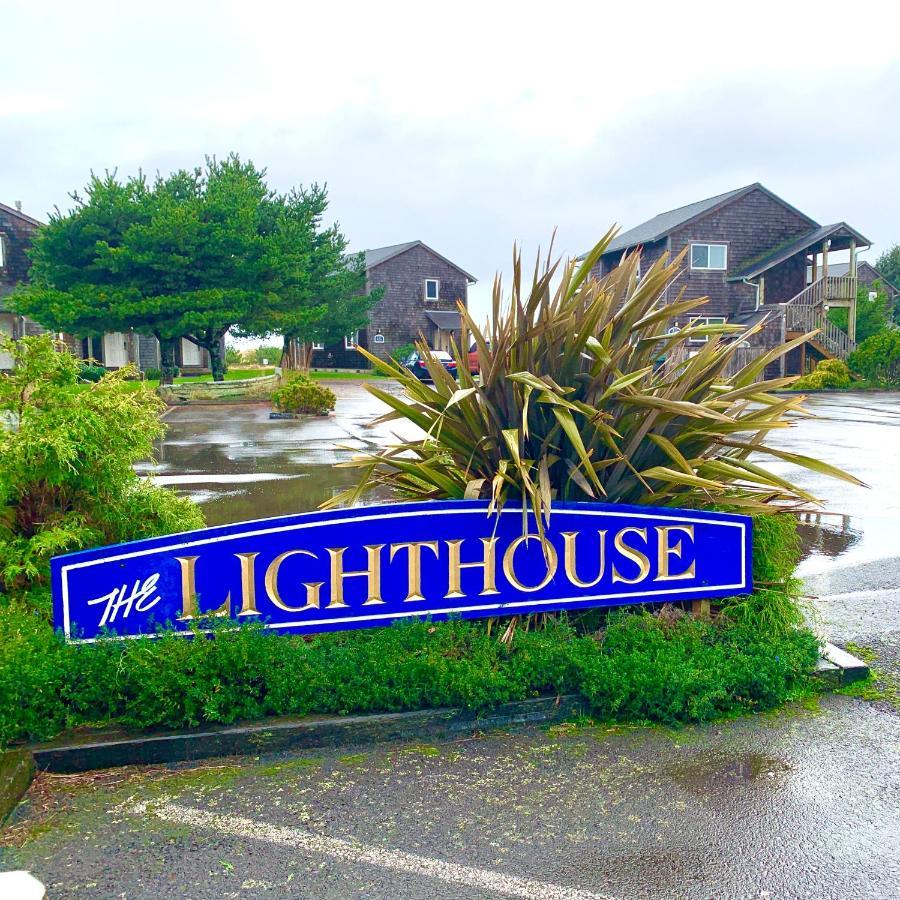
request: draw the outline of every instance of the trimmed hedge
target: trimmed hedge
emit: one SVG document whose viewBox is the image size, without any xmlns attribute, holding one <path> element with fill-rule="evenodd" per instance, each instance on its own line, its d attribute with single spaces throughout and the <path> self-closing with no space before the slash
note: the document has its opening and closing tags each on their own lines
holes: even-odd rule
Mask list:
<svg viewBox="0 0 900 900">
<path fill-rule="evenodd" d="M 365 713 L 449 706 L 482 709 L 548 692 L 581 693 L 602 718 L 667 723 L 702 721 L 722 715 L 774 707 L 802 691 L 817 656 L 817 639 L 805 629 L 789 629 L 767 634 L 756 627 L 727 620 L 703 621 L 687 616 L 613 612 L 600 632 L 580 635 L 564 616 L 538 630 L 518 630 L 509 645 L 502 644 L 481 622 L 405 622 L 386 628 L 305 637 L 264 631 L 261 627 L 213 623 L 214 636 L 189 639 L 164 632 L 158 637 L 67 646 L 40 615 L 19 604 L 0 609 L 0 743 L 49 739 L 68 727 L 113 722 L 129 728 L 184 727 L 281 715 Z"/>
</svg>

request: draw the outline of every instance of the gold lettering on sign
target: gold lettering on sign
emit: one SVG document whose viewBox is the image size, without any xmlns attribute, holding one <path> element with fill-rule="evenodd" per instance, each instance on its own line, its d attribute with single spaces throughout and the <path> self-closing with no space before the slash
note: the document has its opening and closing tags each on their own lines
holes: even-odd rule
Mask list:
<svg viewBox="0 0 900 900">
<path fill-rule="evenodd" d="M 367 553 L 367 568 L 354 571 L 343 571 L 343 556 L 348 548 L 326 548 L 331 560 L 331 596 L 327 608 L 345 607 L 349 605 L 344 601 L 343 584 L 345 578 L 366 576 L 367 580 L 367 598 L 362 605 L 380 604 L 385 602 L 381 596 L 381 560 L 380 551 L 384 548 L 384 544 L 364 546 Z"/>
<path fill-rule="evenodd" d="M 202 615 L 198 606 L 195 579 L 195 567 L 198 556 L 187 556 L 185 557 L 176 557 L 181 569 L 182 612 L 177 621 L 186 621 Z M 202 613 L 205 616 L 227 616 L 230 610 L 231 592 L 229 591 L 224 601 L 218 608 Z"/>
<path fill-rule="evenodd" d="M 532 539 L 536 540 L 541 544 L 541 537 L 529 534 L 520 536 L 511 542 L 504 554 L 503 563 L 503 571 L 509 583 L 519 590 L 525 592 L 531 592 L 538 591 L 546 587 L 554 578 L 558 565 L 558 556 L 555 548 L 547 541 L 543 541 L 544 559 L 547 571 L 544 578 L 537 584 L 529 586 L 521 582 L 516 575 L 514 568 L 515 554 L 518 547 Z"/>
<path fill-rule="evenodd" d="M 306 605 L 301 607 L 293 607 L 285 604 L 281 597 L 278 587 L 278 577 L 282 563 L 291 556 L 302 555 L 317 559 L 316 554 L 306 550 L 297 549 L 286 551 L 274 558 L 266 570 L 265 581 L 266 593 L 273 605 L 286 612 L 295 613 L 304 612 L 320 608 L 320 593 L 323 582 L 302 583 L 306 591 Z"/>
<path fill-rule="evenodd" d="M 567 579 L 574 585 L 581 588 L 588 588 L 596 586 L 602 579 L 605 573 L 606 556 L 605 551 L 607 530 L 598 530 L 599 540 L 599 573 L 593 581 L 584 581 L 580 579 L 577 573 L 576 546 L 577 532 L 562 532 L 564 543 L 564 563 Z"/>
<path fill-rule="evenodd" d="M 614 545 L 616 550 L 626 559 L 636 564 L 639 570 L 636 578 L 626 578 L 618 570 L 614 564 L 612 568 L 612 581 L 628 584 L 636 584 L 646 579 L 650 571 L 650 562 L 647 556 L 636 548 L 625 543 L 625 536 L 629 534 L 635 534 L 641 537 L 646 545 L 647 537 L 647 528 L 625 527 L 615 534 Z"/>
<path fill-rule="evenodd" d="M 425 600 L 421 585 L 421 550 L 425 548 L 432 551 L 437 559 L 439 551 L 438 541 L 427 541 L 423 542 L 403 542 L 390 545 L 389 561 L 393 561 L 396 552 L 406 549 L 408 553 L 408 592 L 404 602 Z"/>
<path fill-rule="evenodd" d="M 682 559 L 682 553 L 683 541 L 679 540 L 672 546 L 668 535 L 672 532 L 681 532 L 694 541 L 694 525 L 674 525 L 672 526 L 656 526 L 658 545 L 658 560 L 656 581 L 670 581 L 688 579 L 695 577 L 695 560 L 692 560 L 686 569 L 679 573 L 673 574 L 669 571 L 670 555 Z"/>
<path fill-rule="evenodd" d="M 497 538 L 480 538 L 484 551 L 482 561 L 461 562 L 461 547 L 463 540 L 450 540 L 446 541 L 449 553 L 448 574 L 448 591 L 444 599 L 461 598 L 467 596 L 461 589 L 461 569 L 476 568 L 483 568 L 483 589 L 478 596 L 482 596 L 500 593 L 496 587 L 496 556 L 495 547 Z"/>
<path fill-rule="evenodd" d="M 234 554 L 240 559 L 241 573 L 242 599 L 242 606 L 238 616 L 245 616 L 260 615 L 256 606 L 255 583 L 255 562 L 258 552 L 252 553 L 240 553 Z"/>
</svg>

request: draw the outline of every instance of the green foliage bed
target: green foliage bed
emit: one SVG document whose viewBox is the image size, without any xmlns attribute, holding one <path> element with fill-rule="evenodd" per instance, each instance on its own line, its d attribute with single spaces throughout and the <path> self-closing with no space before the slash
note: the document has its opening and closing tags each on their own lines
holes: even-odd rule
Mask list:
<svg viewBox="0 0 900 900">
<path fill-rule="evenodd" d="M 808 631 L 790 629 L 771 636 L 751 625 L 629 613 L 615 614 L 598 633 L 582 634 L 563 618 L 536 630 L 519 629 L 505 645 L 480 622 L 406 623 L 383 629 L 316 636 L 312 639 L 269 633 L 252 626 L 214 625 L 214 637 L 189 639 L 168 633 L 156 638 L 67 647 L 42 617 L 20 605 L 0 610 L 0 743 L 50 738 L 69 727 L 114 722 L 132 728 L 193 726 L 284 714 L 360 713 L 451 706 L 482 708 L 547 692 L 580 693 L 591 703 L 599 717 L 669 723 L 702 721 L 726 714 L 774 707 L 805 689 L 817 652 L 817 641 Z"/>
<path fill-rule="evenodd" d="M 179 637 L 169 631 L 154 638 L 66 646 L 37 605 L 19 598 L 0 609 L 0 743 L 47 739 L 70 727 L 114 723 L 130 728 L 185 727 L 287 714 L 364 713 L 447 706 L 484 708 L 549 692 L 582 694 L 600 718 L 676 724 L 771 708 L 805 691 L 817 654 L 817 640 L 801 623 L 791 576 L 797 559 L 796 529 L 790 516 L 756 519 L 754 578 L 762 587 L 753 597 L 722 601 L 720 613 L 711 620 L 696 619 L 673 607 L 633 611 L 592 612 L 519 628 L 505 644 L 485 621 L 409 622 L 382 629 L 305 637 L 267 632 L 256 626 L 235 627 L 233 622 L 209 622 L 213 636 Z"/>
</svg>

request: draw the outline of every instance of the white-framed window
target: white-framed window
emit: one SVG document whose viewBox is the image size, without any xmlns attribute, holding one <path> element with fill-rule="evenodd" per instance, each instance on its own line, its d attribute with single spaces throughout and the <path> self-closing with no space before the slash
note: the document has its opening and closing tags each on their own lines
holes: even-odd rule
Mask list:
<svg viewBox="0 0 900 900">
<path fill-rule="evenodd" d="M 313 341 L 312 344 L 312 351 L 321 351 L 325 349 L 324 343 Z"/>
<path fill-rule="evenodd" d="M 440 280 L 435 278 L 426 278 L 424 284 L 424 299 L 434 301 L 439 299 L 440 295 Z"/>
<path fill-rule="evenodd" d="M 724 271 L 727 267 L 727 245 L 710 243 L 692 243 L 690 251 L 691 269 L 697 270 Z"/>
<path fill-rule="evenodd" d="M 385 336 L 381 332 L 377 332 L 374 336 L 373 340 L 375 344 L 381 344 L 385 343 Z"/>
<path fill-rule="evenodd" d="M 5 264 L 5 236 L 0 232 L 0 269 L 4 268 Z"/>
<path fill-rule="evenodd" d="M 694 317 L 690 319 L 690 326 L 701 325 L 723 324 L 727 321 L 725 316 L 708 316 L 706 317 Z M 707 343 L 709 340 L 709 335 L 694 335 L 688 341 L 693 344 L 702 343 Z"/>
<path fill-rule="evenodd" d="M 354 350 L 357 348 L 358 340 L 358 331 L 355 331 L 344 337 L 344 346 L 345 350 Z"/>
</svg>

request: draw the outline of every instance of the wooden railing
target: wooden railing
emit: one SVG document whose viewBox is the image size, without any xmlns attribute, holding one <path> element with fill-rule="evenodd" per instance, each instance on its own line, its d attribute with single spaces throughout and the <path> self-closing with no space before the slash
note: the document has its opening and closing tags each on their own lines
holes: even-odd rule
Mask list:
<svg viewBox="0 0 900 900">
<path fill-rule="evenodd" d="M 849 336 L 830 321 L 822 306 L 813 306 L 797 302 L 797 297 L 793 300 L 781 305 L 785 315 L 785 327 L 787 332 L 804 333 L 818 330 L 819 334 L 814 339 L 833 355 L 844 360 L 855 348 L 855 342 L 850 340 Z"/>
<path fill-rule="evenodd" d="M 723 379 L 728 379 L 734 376 L 756 358 L 764 353 L 767 348 L 746 346 L 742 345 L 734 348 L 732 355 L 724 369 L 719 374 Z M 698 348 L 693 348 L 688 345 L 682 344 L 671 350 L 666 358 L 665 367 L 668 372 L 674 372 L 678 366 L 687 361 Z M 759 381 L 764 378 L 764 372 L 760 372 L 754 380 Z"/>
<path fill-rule="evenodd" d="M 831 300 L 851 300 L 856 297 L 857 285 L 857 276 L 825 276 L 812 283 L 786 303 L 798 306 L 816 306 Z"/>
</svg>

